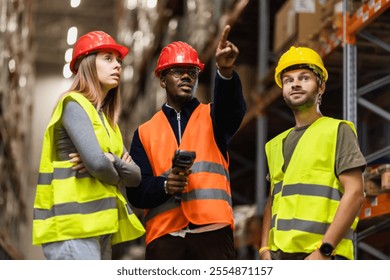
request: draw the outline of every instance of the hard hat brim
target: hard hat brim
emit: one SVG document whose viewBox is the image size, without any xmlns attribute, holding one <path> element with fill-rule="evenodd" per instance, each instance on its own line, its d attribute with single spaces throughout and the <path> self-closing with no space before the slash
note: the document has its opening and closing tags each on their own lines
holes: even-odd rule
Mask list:
<svg viewBox="0 0 390 280">
<path fill-rule="evenodd" d="M 276 84 L 282 89 L 281 75 L 283 70 L 292 66 L 297 65 L 309 65 L 309 68 L 313 70 L 313 66 L 320 70 L 316 72 L 322 72 L 321 78 L 325 83 L 328 78 L 328 73 L 320 56 L 317 52 L 310 48 L 306 47 L 299 47 L 291 46 L 289 50 L 284 53 L 280 58 L 275 70 L 275 74 L 274 76 Z"/>
<path fill-rule="evenodd" d="M 70 63 L 70 69 L 72 73 L 76 74 L 78 70 L 78 65 L 81 60 L 82 59 L 86 56 L 103 50 L 114 50 L 118 52 L 121 59 L 122 59 L 128 54 L 129 50 L 127 47 L 117 44 L 103 44 L 90 49 L 86 52 L 81 54 L 76 57 L 74 57 Z"/>
</svg>

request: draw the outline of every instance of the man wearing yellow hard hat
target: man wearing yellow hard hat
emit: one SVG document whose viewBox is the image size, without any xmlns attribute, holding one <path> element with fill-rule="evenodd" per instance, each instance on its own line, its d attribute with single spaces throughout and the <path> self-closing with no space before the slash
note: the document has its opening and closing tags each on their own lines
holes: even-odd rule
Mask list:
<svg viewBox="0 0 390 280">
<path fill-rule="evenodd" d="M 265 147 L 269 172 L 270 194 L 264 211 L 262 240 L 259 252 L 261 259 L 304 259 L 309 260 L 354 259 L 353 234 L 358 221 L 358 213 L 364 199 L 362 173 L 367 164 L 359 148 L 354 124 L 348 121 L 323 116 L 320 110 L 321 101 L 325 90 L 328 73 L 320 56 L 310 48 L 293 46 L 282 55 L 275 70 L 275 82 L 282 90 L 284 100 L 294 114 L 295 126 L 281 133 L 269 141 Z"/>
</svg>

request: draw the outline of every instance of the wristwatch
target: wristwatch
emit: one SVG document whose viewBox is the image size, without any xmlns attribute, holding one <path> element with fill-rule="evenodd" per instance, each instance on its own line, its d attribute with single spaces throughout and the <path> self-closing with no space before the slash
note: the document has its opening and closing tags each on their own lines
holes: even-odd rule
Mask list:
<svg viewBox="0 0 390 280">
<path fill-rule="evenodd" d="M 319 248 L 320 253 L 324 256 L 326 257 L 330 257 L 334 255 L 335 253 L 334 247 L 329 243 L 325 243 L 327 242 L 324 243 L 323 242 Z"/>
</svg>

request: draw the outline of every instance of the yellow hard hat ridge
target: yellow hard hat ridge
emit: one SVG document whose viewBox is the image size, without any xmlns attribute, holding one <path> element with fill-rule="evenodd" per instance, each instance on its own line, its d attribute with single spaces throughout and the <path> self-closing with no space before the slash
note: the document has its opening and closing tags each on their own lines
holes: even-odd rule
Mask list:
<svg viewBox="0 0 390 280">
<path fill-rule="evenodd" d="M 318 75 L 319 75 L 322 80 L 326 82 L 328 78 L 328 73 L 321 58 L 319 54 L 312 49 L 307 47 L 299 47 L 291 46 L 289 50 L 284 53 L 280 58 L 277 66 L 275 70 L 275 81 L 278 86 L 282 89 L 281 73 L 287 68 L 296 65 L 307 65 L 311 69 Z"/>
</svg>

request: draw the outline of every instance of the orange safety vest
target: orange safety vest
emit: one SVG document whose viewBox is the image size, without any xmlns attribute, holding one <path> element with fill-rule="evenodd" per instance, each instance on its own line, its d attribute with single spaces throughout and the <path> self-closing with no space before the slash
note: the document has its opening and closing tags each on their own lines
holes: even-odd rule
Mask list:
<svg viewBox="0 0 390 280">
<path fill-rule="evenodd" d="M 152 209 L 145 210 L 146 233 L 146 244 L 161 236 L 184 228 L 190 223 L 201 225 L 203 224 L 222 223 L 230 224 L 234 228 L 230 182 L 228 170 L 229 164 L 220 151 L 215 141 L 210 111 L 210 105 L 200 104 L 191 115 L 179 147 L 169 122 L 161 110 L 154 115 L 149 121 L 139 127 L 139 135 L 155 176 L 167 177 L 172 165 L 172 158 L 176 149 L 196 151 L 196 158 L 192 167 L 192 172 L 189 176 L 186 190 L 182 195 L 181 202 L 172 197 L 162 204 Z"/>
</svg>

